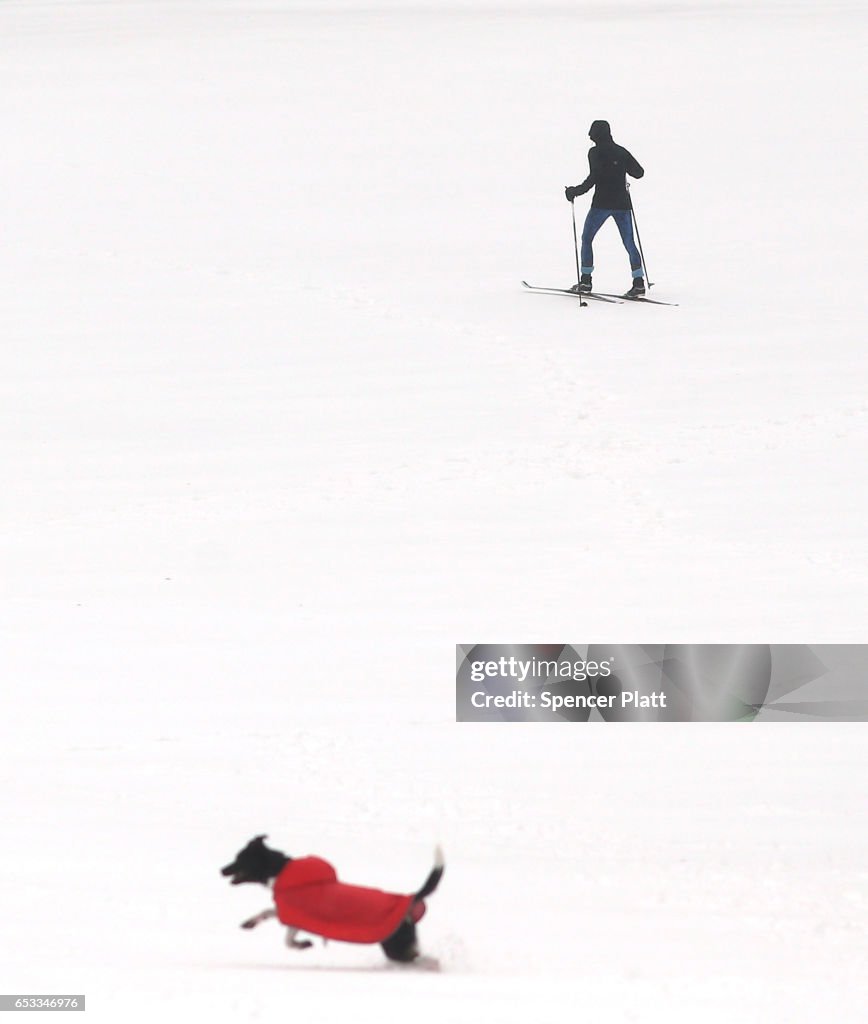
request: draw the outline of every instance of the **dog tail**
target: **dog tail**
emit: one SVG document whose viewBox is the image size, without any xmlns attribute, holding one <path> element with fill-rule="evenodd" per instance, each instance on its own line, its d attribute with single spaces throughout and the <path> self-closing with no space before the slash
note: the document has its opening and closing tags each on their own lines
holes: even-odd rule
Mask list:
<svg viewBox="0 0 868 1024">
<path fill-rule="evenodd" d="M 439 845 L 435 849 L 435 855 L 434 866 L 422 887 L 413 895 L 413 903 L 419 903 L 434 892 L 438 886 L 445 870 L 445 863 L 442 850 Z"/>
</svg>

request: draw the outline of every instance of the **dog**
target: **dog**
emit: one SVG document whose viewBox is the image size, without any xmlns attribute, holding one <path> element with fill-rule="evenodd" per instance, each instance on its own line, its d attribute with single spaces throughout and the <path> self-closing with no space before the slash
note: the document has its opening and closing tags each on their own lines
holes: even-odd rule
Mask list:
<svg viewBox="0 0 868 1024">
<path fill-rule="evenodd" d="M 265 845 L 266 834 L 253 838 L 220 873 L 234 884 L 258 883 L 271 888 L 275 905 L 244 921 L 240 927 L 250 929 L 271 918 L 276 918 L 287 927 L 286 944 L 293 949 L 308 949 L 314 944 L 309 940 L 297 938 L 299 931 L 324 938 L 355 943 L 379 943 L 388 959 L 408 964 L 419 957 L 416 926 L 426 909 L 424 900 L 437 889 L 446 867 L 442 852 L 437 846 L 433 868 L 419 891 L 405 896 L 340 882 L 332 865 L 318 857 L 309 856 L 295 859 Z"/>
</svg>

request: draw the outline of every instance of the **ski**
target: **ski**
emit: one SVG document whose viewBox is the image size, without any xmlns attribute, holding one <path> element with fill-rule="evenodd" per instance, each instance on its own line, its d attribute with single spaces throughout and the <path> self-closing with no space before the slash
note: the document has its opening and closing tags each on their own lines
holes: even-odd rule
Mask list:
<svg viewBox="0 0 868 1024">
<path fill-rule="evenodd" d="M 550 294 L 561 294 L 575 297 L 588 298 L 605 302 L 618 304 L 622 297 L 611 295 L 604 295 L 592 292 L 583 292 L 581 293 L 568 289 L 534 286 L 522 280 L 522 284 L 528 291 Z"/>
<path fill-rule="evenodd" d="M 677 306 L 680 304 L 644 297 L 646 296 L 632 296 L 628 294 L 622 294 L 616 295 L 613 293 L 599 293 L 599 294 L 610 297 L 634 302 L 672 306 Z"/>
</svg>

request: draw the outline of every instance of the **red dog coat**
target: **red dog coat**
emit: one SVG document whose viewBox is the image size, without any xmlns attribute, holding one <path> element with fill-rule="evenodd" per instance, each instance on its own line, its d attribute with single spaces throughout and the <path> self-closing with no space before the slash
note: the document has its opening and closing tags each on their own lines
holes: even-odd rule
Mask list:
<svg viewBox="0 0 868 1024">
<path fill-rule="evenodd" d="M 397 929 L 409 911 L 413 922 L 420 920 L 425 912 L 424 902 L 413 903 L 413 896 L 388 893 L 381 890 L 350 885 L 338 881 L 335 869 L 325 860 L 310 856 L 289 861 L 275 879 L 273 893 L 278 919 L 285 925 L 330 939 L 356 943 L 376 943 L 384 941 Z"/>
</svg>

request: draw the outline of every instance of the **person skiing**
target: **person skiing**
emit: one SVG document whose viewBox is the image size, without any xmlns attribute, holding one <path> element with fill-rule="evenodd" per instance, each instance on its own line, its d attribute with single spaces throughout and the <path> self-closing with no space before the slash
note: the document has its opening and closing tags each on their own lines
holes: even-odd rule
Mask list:
<svg viewBox="0 0 868 1024">
<path fill-rule="evenodd" d="M 645 295 L 645 284 L 641 256 L 634 240 L 631 202 L 627 191 L 626 174 L 636 179 L 643 177 L 645 171 L 628 150 L 613 142 L 609 122 L 596 119 L 590 126 L 589 137 L 595 145 L 588 152 L 590 174 L 580 185 L 566 187 L 565 192 L 567 200 L 573 202 L 576 196 L 584 194 L 594 187 L 592 202 L 584 223 L 581 241 L 581 274 L 579 283 L 571 289 L 583 294 L 592 291 L 592 275 L 594 268 L 592 242 L 598 231 L 610 216 L 614 219 L 629 257 L 632 274 L 632 287 L 625 295 L 632 297 Z"/>
</svg>

